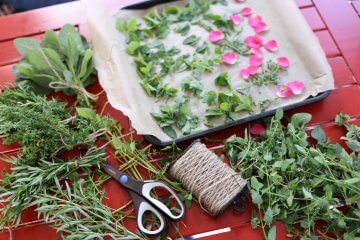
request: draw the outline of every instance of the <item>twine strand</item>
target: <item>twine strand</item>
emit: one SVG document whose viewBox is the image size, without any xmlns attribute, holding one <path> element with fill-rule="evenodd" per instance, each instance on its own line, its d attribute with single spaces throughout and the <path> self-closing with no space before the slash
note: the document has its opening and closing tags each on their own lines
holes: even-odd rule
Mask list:
<svg viewBox="0 0 360 240">
<path fill-rule="evenodd" d="M 220 160 L 218 156 L 207 148 L 204 144 L 197 142 L 190 148 L 179 158 L 172 165 L 169 170 L 169 173 L 176 179 L 181 182 L 185 188 L 192 192 L 193 196 L 198 199 L 201 207 L 211 215 L 217 215 L 223 211 L 243 189 L 247 182 L 243 179 L 225 163 Z"/>
</svg>

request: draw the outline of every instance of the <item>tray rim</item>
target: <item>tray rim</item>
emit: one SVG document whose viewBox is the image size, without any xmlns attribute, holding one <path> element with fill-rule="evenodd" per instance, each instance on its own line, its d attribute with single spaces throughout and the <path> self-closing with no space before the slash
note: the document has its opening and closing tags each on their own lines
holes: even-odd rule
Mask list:
<svg viewBox="0 0 360 240">
<path fill-rule="evenodd" d="M 142 135 L 144 139 L 148 141 L 152 144 L 161 147 L 165 147 L 174 144 L 179 144 L 188 141 L 200 139 L 210 134 L 214 133 L 233 127 L 253 121 L 258 120 L 274 115 L 277 109 L 272 110 L 257 114 L 225 124 L 208 129 L 201 131 L 172 140 L 168 141 L 162 141 L 156 137 L 152 135 Z M 291 110 L 296 108 L 314 103 L 322 100 L 326 98 L 330 95 L 331 91 L 330 89 L 315 96 L 311 96 L 304 100 L 299 102 L 282 107 L 283 111 Z M 133 4 L 128 5 L 121 8 L 122 9 L 144 9 L 153 7 L 156 5 L 161 4 L 178 1 L 179 0 L 145 0 L 145 1 Z"/>
</svg>

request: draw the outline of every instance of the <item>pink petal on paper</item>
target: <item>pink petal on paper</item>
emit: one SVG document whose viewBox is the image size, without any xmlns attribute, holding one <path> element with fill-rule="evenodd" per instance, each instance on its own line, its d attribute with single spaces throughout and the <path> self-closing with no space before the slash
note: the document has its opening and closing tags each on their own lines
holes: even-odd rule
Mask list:
<svg viewBox="0 0 360 240">
<path fill-rule="evenodd" d="M 265 132 L 265 128 L 260 124 L 256 123 L 252 125 L 250 129 L 250 132 L 251 134 L 256 136 L 259 135 L 263 134 Z"/>
<path fill-rule="evenodd" d="M 251 66 L 255 66 L 257 67 L 262 65 L 263 63 L 263 58 L 260 56 L 256 55 L 252 55 L 250 58 L 250 64 Z"/>
<path fill-rule="evenodd" d="M 243 8 L 241 12 L 243 16 L 250 16 L 253 12 L 254 11 L 250 8 L 248 7 L 244 7 L 246 8 Z"/>
<path fill-rule="evenodd" d="M 210 32 L 209 36 L 209 40 L 214 43 L 217 43 L 223 40 L 224 39 L 224 35 L 223 33 L 219 31 L 214 30 Z"/>
<path fill-rule="evenodd" d="M 270 52 L 276 52 L 278 49 L 278 44 L 276 40 L 270 40 L 263 46 Z"/>
<path fill-rule="evenodd" d="M 242 69 L 240 72 L 240 76 L 244 79 L 249 79 L 249 78 L 251 75 L 250 71 L 247 69 Z"/>
<path fill-rule="evenodd" d="M 265 32 L 269 30 L 269 26 L 264 22 L 259 22 L 254 28 L 255 32 L 258 34 L 264 33 Z"/>
<path fill-rule="evenodd" d="M 289 67 L 290 63 L 288 58 L 284 57 L 280 57 L 278 58 L 277 59 L 277 63 L 280 67 L 285 68 Z"/>
<path fill-rule="evenodd" d="M 303 82 L 299 81 L 293 81 L 288 83 L 287 82 L 287 87 L 290 89 L 293 94 L 298 95 L 302 94 L 304 90 L 305 86 Z"/>
<path fill-rule="evenodd" d="M 251 51 L 251 53 L 258 56 L 262 56 L 263 54 L 263 50 L 262 52 L 261 48 L 252 48 Z"/>
<path fill-rule="evenodd" d="M 241 24 L 242 19 L 241 18 L 239 15 L 231 15 L 230 18 L 231 22 L 235 25 L 237 25 Z"/>
<path fill-rule="evenodd" d="M 235 2 L 240 3 L 242 3 L 246 1 L 247 0 L 235 0 Z"/>
<path fill-rule="evenodd" d="M 248 25 L 254 28 L 260 23 L 263 22 L 262 17 L 258 15 L 254 14 L 252 14 L 248 19 Z"/>
<path fill-rule="evenodd" d="M 256 35 L 254 36 L 250 36 L 245 39 L 245 43 L 248 47 L 253 48 L 260 48 L 263 44 L 263 39 L 260 35 Z"/>
<path fill-rule="evenodd" d="M 250 66 L 249 65 L 248 70 L 251 76 L 253 76 L 257 74 L 259 72 L 260 68 L 257 66 Z"/>
<path fill-rule="evenodd" d="M 282 85 L 278 85 L 276 88 L 276 95 L 281 98 L 290 98 L 293 94 L 293 93 L 289 87 L 287 86 Z"/>
<path fill-rule="evenodd" d="M 236 63 L 237 59 L 237 54 L 234 52 L 229 52 L 225 54 L 221 57 L 221 60 L 223 63 L 231 65 Z"/>
</svg>

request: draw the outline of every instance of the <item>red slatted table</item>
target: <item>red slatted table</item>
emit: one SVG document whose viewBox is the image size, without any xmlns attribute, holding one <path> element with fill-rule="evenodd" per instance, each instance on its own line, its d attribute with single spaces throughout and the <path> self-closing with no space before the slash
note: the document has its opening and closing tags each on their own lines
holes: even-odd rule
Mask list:
<svg viewBox="0 0 360 240">
<path fill-rule="evenodd" d="M 360 124 L 360 17 L 360 0 L 349 1 L 345 0 L 295 0 L 312 29 L 318 37 L 332 67 L 335 78 L 336 88 L 326 100 L 287 112 L 290 115 L 296 112 L 310 112 L 313 116 L 311 126 L 319 125 L 323 127 L 331 141 L 341 143 L 340 136 L 344 133 L 342 129 L 335 126 L 334 117 L 339 111 L 351 115 L 353 123 Z M 13 84 L 14 78 L 12 71 L 12 65 L 20 59 L 11 42 L 18 37 L 30 36 L 36 38 L 41 38 L 44 31 L 50 29 L 57 30 L 66 23 L 70 23 L 78 27 L 82 33 L 88 37 L 88 31 L 86 22 L 85 3 L 79 1 L 12 15 L 0 18 L 0 85 Z M 205 238 L 203 239 L 251 239 L 255 240 L 263 238 L 260 230 L 253 231 L 249 223 L 251 207 L 244 212 L 238 214 L 229 208 L 220 218 L 212 218 L 201 210 L 199 206 L 193 204 L 184 220 L 185 224 L 180 226 L 180 230 L 184 235 L 200 233 L 230 227 L 231 231 Z M 0 240 L 11 239 L 19 240 L 44 239 L 59 239 L 55 231 L 48 226 L 41 223 L 34 211 L 30 208 L 22 217 L 23 223 L 20 227 L 0 232 Z M 113 181 L 108 181 L 104 187 L 107 193 L 106 204 L 114 208 L 124 205 L 129 199 L 119 185 Z M 115 9 L 139 0 L 105 0 L 100 3 L 108 9 Z M 216 139 L 223 139 L 233 134 L 241 134 L 245 126 L 240 126 L 209 136 Z M 125 130 L 129 129 L 127 118 L 107 105 L 106 111 L 109 115 L 119 120 Z M 283 223 L 277 223 L 277 239 L 286 239 L 286 234 Z M 106 101 L 106 96 L 102 93 L 96 107 L 101 110 Z M 101 88 L 96 84 L 90 87 L 90 91 L 96 93 L 101 92 Z M 125 223 L 132 231 L 135 227 L 135 222 L 130 220 Z M 0 160 L 0 169 L 8 169 L 9 165 Z M 0 144 L 0 152 L 12 149 Z"/>
</svg>

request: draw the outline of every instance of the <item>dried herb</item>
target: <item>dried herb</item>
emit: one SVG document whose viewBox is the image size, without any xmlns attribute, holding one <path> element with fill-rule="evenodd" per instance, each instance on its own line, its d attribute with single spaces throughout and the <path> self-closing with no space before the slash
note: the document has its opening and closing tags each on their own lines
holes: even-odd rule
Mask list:
<svg viewBox="0 0 360 240">
<path fill-rule="evenodd" d="M 26 89 L 42 95 L 48 94 L 53 90 L 62 92 L 70 96 L 76 96 L 79 103 L 90 107 L 90 102 L 97 99 L 96 96 L 86 91 L 85 88 L 94 82 L 90 74 L 95 72 L 92 60 L 93 52 L 89 47 L 85 40 L 73 26 L 68 24 L 61 29 L 58 37 L 52 30 L 46 32 L 44 40 L 40 43 L 33 39 L 29 38 L 19 38 L 14 41 L 15 46 L 22 56 L 22 60 L 14 66 L 14 70 L 16 74 L 16 82 L 18 87 Z"/>
<path fill-rule="evenodd" d="M 293 238 L 310 239 L 355 239 L 360 233 L 360 189 L 356 183 L 360 181 L 360 159 L 358 150 L 349 153 L 338 144 L 331 144 L 322 129 L 318 127 L 312 131 L 311 135 L 318 143 L 314 145 L 309 142 L 305 127 L 311 119 L 311 115 L 304 113 L 294 114 L 286 126 L 282 125 L 283 112 L 279 109 L 275 116 L 269 122 L 265 133 L 255 138 L 247 134 L 243 138 L 234 136 L 226 140 L 225 150 L 233 168 L 250 182 L 249 189 L 253 203 L 258 207 L 261 213 L 253 212 L 251 221 L 254 228 L 261 227 L 267 239 L 275 239 L 276 227 L 272 224 L 276 221 L 284 221 L 289 237 Z M 358 129 L 347 133 L 346 143 L 359 139 L 353 133 L 358 131 L 359 127 L 347 124 L 349 129 Z M 317 225 L 320 221 L 324 224 Z"/>
<path fill-rule="evenodd" d="M 265 67 L 263 67 L 262 71 L 258 74 L 254 76 L 250 77 L 248 81 L 254 84 L 255 85 L 260 86 L 272 84 L 273 85 L 277 85 L 279 80 L 280 74 L 283 70 L 279 65 L 272 61 L 268 61 Z"/>
<path fill-rule="evenodd" d="M 189 91 L 196 96 L 200 97 L 200 96 L 203 91 L 203 85 L 201 81 L 194 79 L 190 77 L 187 78 L 182 81 L 182 86 L 183 90 L 188 91 Z"/>
<path fill-rule="evenodd" d="M 186 45 L 196 46 L 199 40 L 199 36 L 198 38 L 196 35 L 192 35 L 184 39 L 183 44 Z"/>
</svg>

